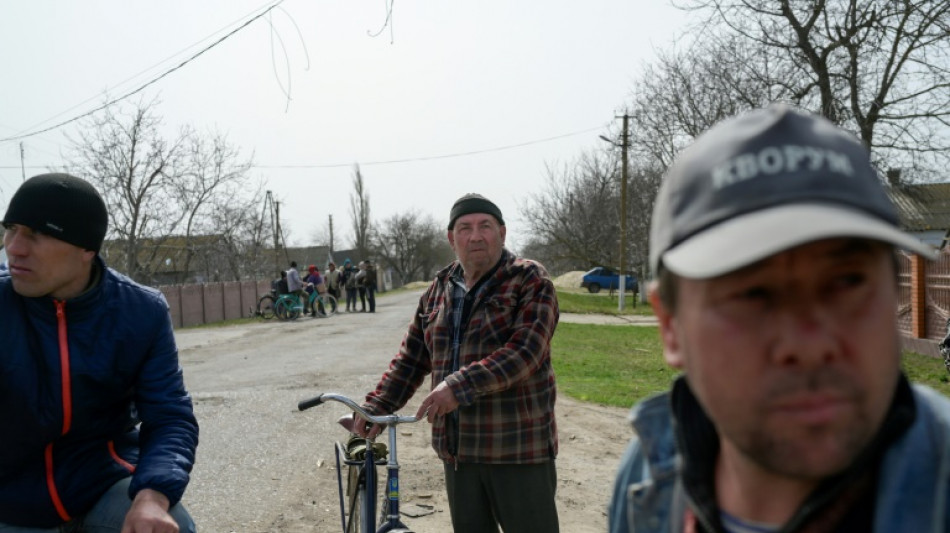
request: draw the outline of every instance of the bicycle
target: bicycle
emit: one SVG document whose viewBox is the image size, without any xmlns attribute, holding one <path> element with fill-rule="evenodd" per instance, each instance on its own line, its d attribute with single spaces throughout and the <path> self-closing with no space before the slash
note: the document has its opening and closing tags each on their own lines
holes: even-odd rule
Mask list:
<svg viewBox="0 0 950 533">
<path fill-rule="evenodd" d="M 387 462 L 385 445 L 354 436 L 344 445 L 339 442 L 334 443 L 342 529 L 343 533 L 413 533 L 399 518 L 399 465 L 397 459 L 396 428 L 399 424 L 416 422 L 426 417 L 390 415 L 375 416 L 370 414 L 352 399 L 336 393 L 325 393 L 298 403 L 298 409 L 302 411 L 329 401 L 341 402 L 351 408 L 356 416 L 367 422 L 384 425 L 387 429 L 389 444 Z M 387 465 L 386 491 L 381 495 L 378 527 L 374 529 L 376 522 L 377 466 Z M 351 429 L 351 424 L 357 421 L 356 417 L 345 416 L 338 421 L 347 429 Z M 342 481 L 342 464 L 347 466 L 347 487 L 345 492 Z M 348 505 L 344 506 L 344 493 L 348 500 Z"/>
<path fill-rule="evenodd" d="M 253 317 L 258 316 L 268 320 L 275 316 L 275 310 L 274 306 L 276 299 L 276 295 L 275 291 L 271 291 L 271 293 L 263 295 L 258 301 L 256 308 L 251 308 L 251 316 Z"/>
<path fill-rule="evenodd" d="M 298 298 L 292 294 L 277 294 L 274 290 L 262 296 L 258 301 L 256 309 L 251 308 L 251 315 L 268 319 L 276 317 L 282 320 L 295 320 L 309 309 L 318 317 L 325 318 L 336 314 L 338 307 L 337 298 L 329 294 L 321 294 L 316 291 L 309 294 L 305 305 L 301 304 Z"/>
<path fill-rule="evenodd" d="M 318 316 L 322 318 L 333 316 L 337 312 L 338 304 L 337 299 L 332 295 L 328 293 L 319 293 L 316 289 L 308 296 L 308 307 Z"/>
</svg>

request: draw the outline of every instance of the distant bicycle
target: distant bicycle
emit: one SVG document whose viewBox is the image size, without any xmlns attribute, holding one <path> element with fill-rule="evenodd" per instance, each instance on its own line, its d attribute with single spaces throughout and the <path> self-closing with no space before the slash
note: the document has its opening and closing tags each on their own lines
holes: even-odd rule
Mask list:
<svg viewBox="0 0 950 533">
<path fill-rule="evenodd" d="M 336 314 L 338 305 L 336 298 L 327 292 L 327 293 L 320 294 L 316 289 L 309 295 L 307 307 L 319 317 L 325 318 Z"/>
<path fill-rule="evenodd" d="M 252 315 L 268 319 L 276 317 L 282 320 L 294 320 L 309 311 L 319 318 L 325 318 L 336 314 L 338 306 L 336 298 L 329 294 L 320 294 L 316 291 L 308 295 L 306 304 L 302 304 L 297 296 L 292 294 L 278 294 L 272 292 L 261 297 L 258 301 L 256 309 L 252 309 Z"/>
</svg>

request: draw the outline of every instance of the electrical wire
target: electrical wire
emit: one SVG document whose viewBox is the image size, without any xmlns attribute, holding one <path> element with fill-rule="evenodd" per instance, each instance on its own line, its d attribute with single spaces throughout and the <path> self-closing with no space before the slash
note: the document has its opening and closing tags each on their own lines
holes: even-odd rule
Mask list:
<svg viewBox="0 0 950 533">
<path fill-rule="evenodd" d="M 4 142 L 27 138 L 54 130 L 92 115 L 112 105 L 135 95 L 186 65 L 262 17 L 280 5 L 285 0 L 278 0 L 263 11 L 245 22 L 233 30 L 187 59 L 137 88 L 121 96 L 111 100 L 92 110 L 43 129 L 4 138 L 0 138 L 0 142 Z"/>
<path fill-rule="evenodd" d="M 569 133 L 520 143 L 485 149 L 432 156 L 428 156 L 400 159 L 366 162 L 360 162 L 359 166 L 369 166 L 406 163 L 463 157 L 493 152 L 503 151 L 551 141 L 587 133 L 598 130 L 602 130 L 606 125 L 599 126 Z M 330 168 L 351 167 L 353 163 L 344 163 L 301 165 L 252 165 L 253 168 L 276 169 L 309 169 Z"/>
<path fill-rule="evenodd" d="M 371 37 L 378 37 L 388 26 L 390 29 L 390 44 L 393 44 L 394 40 L 392 18 L 394 0 L 384 0 L 384 4 L 386 5 L 386 10 L 387 14 L 382 26 L 377 32 L 372 32 L 367 29 L 367 34 Z"/>
<path fill-rule="evenodd" d="M 359 166 L 374 166 L 390 164 L 397 164 L 444 159 L 456 158 L 508 150 L 533 145 L 601 130 L 610 124 L 605 124 L 595 127 L 550 137 L 508 145 L 485 149 L 430 156 L 367 162 L 360 162 Z M 330 168 L 351 167 L 354 163 L 347 163 L 290 165 L 251 165 L 251 168 L 266 169 L 313 169 Z M 19 166 L 0 166 L 0 169 L 7 169 L 20 168 Z M 28 164 L 26 168 L 46 168 L 44 167 L 32 167 Z"/>
</svg>

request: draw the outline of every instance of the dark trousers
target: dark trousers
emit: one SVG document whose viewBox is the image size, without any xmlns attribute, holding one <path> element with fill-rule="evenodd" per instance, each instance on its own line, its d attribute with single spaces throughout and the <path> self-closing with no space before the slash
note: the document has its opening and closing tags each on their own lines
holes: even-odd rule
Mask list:
<svg viewBox="0 0 950 533">
<path fill-rule="evenodd" d="M 361 305 L 361 310 L 365 312 L 366 310 L 366 290 L 364 287 L 360 287 L 356 290 L 358 290 L 359 297 Z M 355 304 L 354 302 L 354 306 L 355 308 Z"/>
<path fill-rule="evenodd" d="M 366 286 L 366 293 L 367 301 L 369 305 L 369 312 L 375 312 L 375 295 L 376 289 L 372 286 Z"/>
<path fill-rule="evenodd" d="M 350 312 L 351 308 L 354 312 L 356 309 L 356 288 L 345 288 L 346 296 L 346 310 Z"/>
<path fill-rule="evenodd" d="M 466 464 L 444 464 L 446 487 L 454 533 L 498 533 L 500 525 L 504 533 L 558 533 L 559 529 L 555 497 L 557 483 L 555 461 L 545 463 L 517 465 Z"/>
</svg>

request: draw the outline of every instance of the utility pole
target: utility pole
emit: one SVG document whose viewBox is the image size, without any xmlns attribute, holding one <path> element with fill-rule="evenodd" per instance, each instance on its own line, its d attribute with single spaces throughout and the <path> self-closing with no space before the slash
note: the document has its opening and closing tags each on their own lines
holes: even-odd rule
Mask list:
<svg viewBox="0 0 950 533">
<path fill-rule="evenodd" d="M 333 221 L 332 214 L 328 215 L 329 219 L 329 245 L 330 255 L 332 255 L 334 248 L 334 240 L 333 225 Z"/>
<path fill-rule="evenodd" d="M 22 180 L 25 181 L 26 179 L 25 175 L 24 150 L 24 146 L 22 140 L 19 144 L 20 149 L 21 163 L 21 168 Z"/>
<path fill-rule="evenodd" d="M 629 133 L 628 129 L 629 119 L 629 115 L 625 113 L 622 118 L 623 120 L 623 127 L 621 151 L 622 157 L 621 187 L 620 212 L 620 255 L 619 292 L 618 307 L 619 311 L 623 311 L 625 304 L 626 251 L 627 195 L 628 165 L 628 157 Z"/>
<path fill-rule="evenodd" d="M 621 172 L 620 215 L 619 225 L 620 229 L 620 236 L 618 286 L 619 293 L 618 304 L 619 311 L 623 311 L 625 306 L 626 236 L 627 210 L 626 205 L 628 173 L 628 158 L 627 153 L 629 145 L 629 116 L 626 112 L 622 117 L 615 117 L 623 119 L 623 130 L 620 144 L 622 161 Z M 600 138 L 616 146 L 619 144 L 614 141 L 601 135 Z"/>
</svg>

